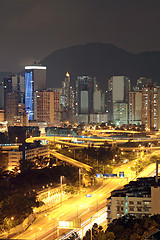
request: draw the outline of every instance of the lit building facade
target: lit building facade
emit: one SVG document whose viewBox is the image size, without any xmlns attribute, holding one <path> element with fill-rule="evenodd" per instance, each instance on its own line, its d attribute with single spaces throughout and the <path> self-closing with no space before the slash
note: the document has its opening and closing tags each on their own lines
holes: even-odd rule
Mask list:
<svg viewBox="0 0 160 240">
<path fill-rule="evenodd" d="M 159 109 L 160 103 L 160 88 L 154 84 L 152 85 L 146 85 L 146 86 L 142 88 L 142 107 L 141 118 L 142 126 L 143 124 L 146 130 L 160 129 L 160 107 Z"/>
<path fill-rule="evenodd" d="M 111 192 L 111 196 L 107 199 L 107 216 L 108 224 L 112 222 L 113 220 L 114 219 L 122 217 L 127 214 L 138 217 L 149 216 L 151 216 L 152 212 L 151 207 L 151 185 L 155 182 L 154 178 L 150 177 L 152 178 L 140 178 L 136 180 L 138 181 L 131 181 L 121 189 L 115 190 Z"/>
<path fill-rule="evenodd" d="M 3 109 L 4 107 L 4 89 L 3 82 L 0 82 L 0 109 Z"/>
<path fill-rule="evenodd" d="M 137 79 L 137 84 L 135 88 L 135 90 L 142 90 L 143 86 L 144 88 L 146 84 L 152 84 L 152 79 L 144 77 L 141 77 Z"/>
<path fill-rule="evenodd" d="M 129 123 L 132 124 L 141 124 L 141 117 L 142 101 L 142 91 L 138 90 L 140 91 L 136 90 L 138 91 L 133 91 L 129 92 Z"/>
<path fill-rule="evenodd" d="M 143 195 L 138 197 L 135 195 L 136 196 L 132 196 L 132 194 L 121 194 L 123 195 L 112 196 L 112 197 L 108 199 L 107 206 L 107 216 L 108 224 L 112 222 L 113 220 L 114 219 L 122 217 L 127 214 L 138 217 L 149 216 L 151 216 L 151 196 L 149 195 Z"/>
<path fill-rule="evenodd" d="M 100 113 L 104 113 L 105 111 L 105 97 L 104 93 L 100 90 L 95 90 L 93 93 L 93 111 L 94 115 L 96 112 L 97 114 Z"/>
<path fill-rule="evenodd" d="M 18 115 L 18 108 L 19 96 L 17 92 L 10 92 L 12 93 L 7 93 L 6 104 L 5 113 L 5 117 L 8 123 L 8 124 L 13 126 L 14 124 L 14 117 Z"/>
<path fill-rule="evenodd" d="M 89 114 L 93 113 L 93 94 L 96 89 L 96 80 L 95 76 L 94 78 L 90 76 L 78 76 L 76 82 L 76 114 Z"/>
<path fill-rule="evenodd" d="M 62 83 L 62 96 L 64 96 L 64 101 L 63 105 L 65 108 L 72 109 L 72 87 L 70 85 L 70 75 L 67 71 L 64 81 Z"/>
<path fill-rule="evenodd" d="M 61 121 L 63 122 L 67 122 L 67 120 L 70 124 L 72 120 L 72 116 L 75 112 L 74 96 L 74 92 L 72 86 L 70 84 L 70 75 L 67 71 L 64 81 L 62 82 L 61 99 Z"/>
<path fill-rule="evenodd" d="M 121 189 L 115 190 L 111 192 L 111 196 L 107 199 L 107 218 L 108 224 L 112 222 L 115 219 L 122 217 L 127 214 L 130 215 L 134 216 L 138 218 L 140 217 L 151 216 L 155 214 L 159 214 L 160 212 L 160 181 L 159 177 L 158 180 L 157 184 L 155 181 L 155 177 L 147 177 L 145 178 L 138 178 L 137 181 L 131 181 Z"/>
<path fill-rule="evenodd" d="M 115 111 L 116 113 L 118 105 L 120 108 L 121 104 L 120 105 L 121 102 L 123 106 L 124 103 L 128 104 L 129 102 L 129 92 L 131 88 L 131 83 L 129 78 L 125 76 L 112 76 L 108 81 L 107 101 L 107 109 L 108 115 L 110 119 L 108 120 L 113 120 L 115 124 L 116 121 L 117 123 L 117 117 L 116 119 L 113 117 L 117 116 L 118 113 L 115 114 Z M 124 115 L 119 113 L 119 116 Z M 119 103 L 119 104 L 115 105 L 115 103 Z M 127 113 L 129 112 L 127 109 Z M 127 120 L 128 122 L 128 118 L 127 116 Z M 113 108 L 116 107 L 116 109 Z M 123 120 L 122 121 L 123 123 Z"/>
<path fill-rule="evenodd" d="M 2 109 L 0 109 L 0 122 L 4 122 L 4 110 Z"/>
<path fill-rule="evenodd" d="M 35 109 L 34 116 L 36 121 L 41 122 L 46 122 L 47 124 L 47 126 L 52 126 L 61 124 L 60 123 L 60 92 L 55 90 L 43 90 L 41 91 L 36 91 L 35 94 Z"/>
<path fill-rule="evenodd" d="M 4 78 L 9 76 L 13 73 L 9 72 L 0 72 L 0 109 L 4 109 Z"/>
<path fill-rule="evenodd" d="M 28 116 L 25 111 L 25 104 L 23 103 L 18 103 L 18 113 L 15 117 L 14 115 L 14 126 L 22 126 L 20 127 L 24 126 L 28 126 Z"/>
<path fill-rule="evenodd" d="M 50 156 L 48 146 L 40 146 L 42 145 L 37 146 L 32 144 L 28 144 L 24 147 L 22 146 L 21 145 L 19 150 L 16 150 L 8 151 L 8 170 L 12 171 L 15 168 L 19 168 L 19 161 L 22 159 L 24 159 L 28 161 L 33 161 L 37 158 L 49 158 Z"/>
<path fill-rule="evenodd" d="M 128 122 L 128 104 L 124 102 L 115 102 L 113 105 L 113 114 L 114 122 L 116 125 L 127 124 Z"/>
<path fill-rule="evenodd" d="M 18 112 L 18 104 L 20 103 L 24 103 L 24 90 L 25 92 L 24 85 L 24 78 L 23 76 L 11 74 L 11 75 L 8 76 L 4 78 L 4 117 L 5 121 L 8 121 L 9 125 L 13 125 L 14 121 L 14 116 L 17 116 Z"/>
<path fill-rule="evenodd" d="M 36 109 L 35 100 L 35 91 L 42 90 L 46 89 L 46 66 L 34 65 L 32 66 L 26 66 L 25 69 L 25 108 L 26 112 L 28 115 L 29 120 L 35 120 L 35 107 Z"/>
<path fill-rule="evenodd" d="M 61 114 L 60 101 L 60 96 L 61 92 L 60 89 L 52 89 L 54 94 L 53 97 L 54 95 L 54 126 L 59 126 L 60 124 L 61 119 L 61 115 L 60 112 Z"/>
</svg>

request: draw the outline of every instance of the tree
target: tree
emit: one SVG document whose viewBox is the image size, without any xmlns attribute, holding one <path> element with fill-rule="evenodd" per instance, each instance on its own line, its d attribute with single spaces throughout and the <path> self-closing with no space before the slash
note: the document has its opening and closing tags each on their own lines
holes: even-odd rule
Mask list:
<svg viewBox="0 0 160 240">
<path fill-rule="evenodd" d="M 26 159 L 21 159 L 19 162 L 19 167 L 21 172 L 24 173 L 31 171 L 33 168 L 34 170 L 36 166 L 34 162 L 34 161 Z"/>
<path fill-rule="evenodd" d="M 0 150 L 0 168 L 3 169 L 1 168 L 6 169 L 7 168 L 8 158 L 6 153 L 2 153 Z"/>
<path fill-rule="evenodd" d="M 138 240 L 142 238 L 136 233 L 134 233 L 130 238 L 130 240 Z"/>
<path fill-rule="evenodd" d="M 114 240 L 115 238 L 115 236 L 113 232 L 106 232 L 105 236 L 106 234 L 106 239 L 109 240 Z"/>
</svg>

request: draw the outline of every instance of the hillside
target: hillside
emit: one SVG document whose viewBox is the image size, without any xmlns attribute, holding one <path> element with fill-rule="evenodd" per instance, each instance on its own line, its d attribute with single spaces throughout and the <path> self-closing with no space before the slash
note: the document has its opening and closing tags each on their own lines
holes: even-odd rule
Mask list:
<svg viewBox="0 0 160 240">
<path fill-rule="evenodd" d="M 89 75 L 96 76 L 101 88 L 105 89 L 107 85 L 107 79 L 113 75 L 124 75 L 129 76 L 132 82 L 132 85 L 135 84 L 137 78 L 141 76 L 145 76 L 151 78 L 160 85 L 160 72 L 159 68 L 160 60 L 160 51 L 148 52 L 143 52 L 138 54 L 134 54 L 126 51 L 122 49 L 116 47 L 110 44 L 96 43 L 90 43 L 85 45 L 75 46 L 55 51 L 42 60 L 41 63 L 47 66 L 47 87 L 61 87 L 61 83 L 67 71 L 71 74 L 71 81 L 73 85 L 75 81 L 77 75 Z"/>
</svg>

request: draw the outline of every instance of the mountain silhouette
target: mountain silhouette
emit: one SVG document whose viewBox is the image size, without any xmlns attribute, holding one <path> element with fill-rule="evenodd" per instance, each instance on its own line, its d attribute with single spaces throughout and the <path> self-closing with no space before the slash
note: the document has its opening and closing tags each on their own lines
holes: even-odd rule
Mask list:
<svg viewBox="0 0 160 240">
<path fill-rule="evenodd" d="M 96 76 L 96 77 L 101 89 L 107 89 L 107 81 L 111 76 L 116 75 L 123 75 L 128 76 L 131 80 L 132 86 L 136 85 L 136 78 L 143 77 L 152 78 L 155 83 L 160 84 L 160 70 L 159 66 L 160 62 L 160 51 L 147 52 L 143 52 L 138 54 L 134 54 L 110 44 L 98 43 L 88 43 L 88 44 L 70 47 L 55 51 L 42 60 L 40 63 L 47 66 L 47 88 L 56 88 L 62 86 L 62 82 L 65 76 L 66 72 L 69 72 L 71 76 L 71 82 L 73 86 L 77 76 L 86 75 L 92 76 Z"/>
</svg>

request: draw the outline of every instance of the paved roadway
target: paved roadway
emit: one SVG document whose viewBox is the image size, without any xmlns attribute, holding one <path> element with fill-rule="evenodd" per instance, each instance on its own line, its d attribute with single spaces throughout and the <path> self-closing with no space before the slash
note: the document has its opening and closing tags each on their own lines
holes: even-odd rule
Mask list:
<svg viewBox="0 0 160 240">
<path fill-rule="evenodd" d="M 53 210 L 49 212 L 48 211 L 46 216 L 45 213 L 40 214 L 33 224 L 22 234 L 18 236 L 18 239 L 55 239 L 57 236 L 57 228 L 59 220 L 64 221 L 70 221 L 76 218 L 81 218 L 82 223 L 89 218 L 98 210 L 103 209 L 106 205 L 106 200 L 109 195 L 109 193 L 120 185 L 124 185 L 127 182 L 126 179 L 110 179 L 103 182 L 99 179 L 98 185 L 93 189 L 80 194 L 75 197 L 64 202 Z M 86 193 L 89 193 L 93 196 L 90 198 L 86 197 Z M 67 231 L 68 230 L 60 230 L 60 234 Z"/>
<path fill-rule="evenodd" d="M 60 205 L 48 212 L 39 214 L 37 218 L 31 226 L 23 233 L 14 239 L 33 239 L 31 240 L 38 239 L 36 240 L 45 239 L 56 239 L 57 235 L 57 231 L 58 221 L 60 220 L 64 221 L 65 220 L 72 220 L 78 217 L 81 218 L 82 222 L 83 222 L 90 218 L 96 212 L 106 206 L 106 201 L 110 194 L 110 192 L 119 187 L 121 187 L 135 176 L 130 173 L 132 172 L 130 168 L 134 165 L 134 161 L 115 168 L 114 172 L 117 173 L 120 171 L 124 171 L 127 178 L 118 178 L 103 180 L 102 179 L 98 180 L 98 184 L 92 189 L 87 190 L 79 195 L 71 199 L 67 200 Z M 145 176 L 150 173 L 148 169 L 147 174 L 145 170 L 141 176 Z M 85 194 L 89 193 L 93 196 L 91 198 L 87 198 Z M 68 230 L 61 230 L 60 233 L 61 234 Z M 155 167 L 150 169 L 152 172 Z"/>
</svg>

